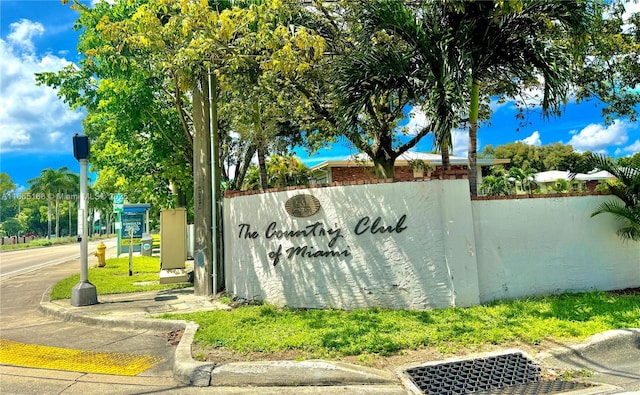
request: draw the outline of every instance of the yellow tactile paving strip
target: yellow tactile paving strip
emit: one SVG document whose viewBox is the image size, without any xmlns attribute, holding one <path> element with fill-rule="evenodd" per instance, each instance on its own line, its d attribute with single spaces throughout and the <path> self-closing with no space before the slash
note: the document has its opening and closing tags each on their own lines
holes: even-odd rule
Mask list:
<svg viewBox="0 0 640 395">
<path fill-rule="evenodd" d="M 164 360 L 158 356 L 117 353 L 96 352 L 26 344 L 0 338 L 0 364 L 5 364 L 17 366 L 69 371 L 128 376 L 135 376 Z"/>
</svg>

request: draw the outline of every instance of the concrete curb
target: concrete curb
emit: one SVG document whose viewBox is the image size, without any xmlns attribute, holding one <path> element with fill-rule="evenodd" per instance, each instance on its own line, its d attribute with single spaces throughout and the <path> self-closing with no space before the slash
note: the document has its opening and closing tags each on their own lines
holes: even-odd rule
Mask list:
<svg viewBox="0 0 640 395">
<path fill-rule="evenodd" d="M 624 329 L 612 330 L 594 335 L 588 338 L 582 343 L 576 345 L 553 348 L 544 352 L 539 353 L 535 358 L 542 362 L 555 358 L 571 355 L 588 356 L 591 354 L 597 354 L 603 351 L 615 348 L 627 348 L 631 347 L 640 348 L 640 328 L 626 328 Z"/>
<path fill-rule="evenodd" d="M 86 314 L 71 312 L 53 303 L 41 303 L 39 310 L 43 314 L 65 322 L 75 322 L 98 327 L 128 330 L 149 330 L 163 332 L 179 330 L 183 330 L 186 325 L 184 321 L 173 320 L 139 319 L 123 319 L 112 317 L 97 317 Z"/>
<path fill-rule="evenodd" d="M 117 317 L 102 316 L 98 316 L 70 310 L 50 301 L 49 292 L 49 288 L 43 295 L 38 309 L 43 315 L 51 317 L 64 322 L 75 322 L 98 327 L 131 330 L 151 330 L 160 332 L 178 330 L 184 330 L 187 322 L 179 320 L 169 320 L 138 318 L 131 318 L 125 319 Z"/>
<path fill-rule="evenodd" d="M 66 308 L 50 301 L 48 289 L 43 295 L 39 308 L 40 313 L 62 321 L 80 323 L 97 327 L 128 330 L 148 330 L 162 332 L 178 330 L 184 331 L 175 351 L 173 371 L 174 377 L 179 382 L 197 387 L 216 386 L 248 387 L 307 386 L 384 385 L 401 389 L 399 381 L 392 373 L 350 364 L 320 360 L 300 361 L 266 361 L 229 363 L 220 365 L 212 362 L 198 362 L 191 357 L 191 347 L 198 325 L 193 322 L 174 320 L 153 319 L 132 317 L 128 318 L 92 315 Z"/>
<path fill-rule="evenodd" d="M 180 342 L 175 352 L 174 377 L 181 382 L 189 385 L 203 387 L 207 386 L 222 387 L 266 387 L 289 386 L 334 386 L 357 385 L 392 385 L 399 386 L 398 380 L 393 374 L 378 370 L 349 364 L 319 360 L 299 361 L 273 361 L 241 362 L 222 364 L 196 362 L 191 356 L 191 345 L 195 334 L 198 328 L 197 324 L 189 322 L 186 326 Z"/>
<path fill-rule="evenodd" d="M 349 385 L 399 385 L 399 381 L 393 374 L 377 370 L 350 364 L 320 360 L 296 361 L 288 361 L 247 362 L 230 363 L 218 366 L 212 372 L 212 386 L 233 386 L 240 382 L 247 386 L 326 386 Z"/>
<path fill-rule="evenodd" d="M 192 322 L 186 324 L 180 341 L 175 351 L 174 364 L 173 370 L 175 379 L 185 384 L 201 387 L 205 387 L 210 385 L 211 381 L 212 372 L 216 365 L 215 363 L 206 363 L 195 361 L 191 355 L 191 347 L 194 336 L 199 326 Z"/>
</svg>

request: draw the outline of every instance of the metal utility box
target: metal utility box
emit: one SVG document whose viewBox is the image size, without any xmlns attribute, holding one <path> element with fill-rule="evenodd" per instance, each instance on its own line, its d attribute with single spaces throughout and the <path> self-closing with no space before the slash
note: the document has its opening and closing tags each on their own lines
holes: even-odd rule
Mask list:
<svg viewBox="0 0 640 395">
<path fill-rule="evenodd" d="M 184 269 L 187 258 L 187 221 L 185 208 L 176 208 L 174 209 L 162 209 L 160 217 L 160 256 L 161 268 L 164 270 L 179 269 Z"/>
</svg>

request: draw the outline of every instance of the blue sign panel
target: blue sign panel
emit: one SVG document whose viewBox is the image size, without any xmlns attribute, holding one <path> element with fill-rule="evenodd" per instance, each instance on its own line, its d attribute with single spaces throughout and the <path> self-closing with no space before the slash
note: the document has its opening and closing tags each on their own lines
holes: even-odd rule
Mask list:
<svg viewBox="0 0 640 395">
<path fill-rule="evenodd" d="M 134 239 L 141 238 L 144 230 L 145 212 L 122 212 L 122 218 L 121 237 L 123 241 L 127 240 L 131 237 L 130 233 L 130 229 L 132 230 Z"/>
</svg>

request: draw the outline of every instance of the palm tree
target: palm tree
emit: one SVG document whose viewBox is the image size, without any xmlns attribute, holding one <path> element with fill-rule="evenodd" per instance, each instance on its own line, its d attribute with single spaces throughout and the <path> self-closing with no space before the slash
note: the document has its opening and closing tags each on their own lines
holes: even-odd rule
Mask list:
<svg viewBox="0 0 640 395">
<path fill-rule="evenodd" d="M 78 174 L 69 171 L 64 174 L 65 182 L 65 192 L 68 194 L 74 195 L 79 197 L 80 179 Z M 67 199 L 68 221 L 68 236 L 72 236 L 72 203 L 74 199 Z"/>
<path fill-rule="evenodd" d="M 507 181 L 506 176 L 492 175 L 484 177 L 480 189 L 481 193 L 488 196 L 492 196 L 509 195 L 510 190 L 510 186 Z"/>
<path fill-rule="evenodd" d="M 519 168 L 513 167 L 509 170 L 507 178 L 511 179 L 512 178 L 515 182 L 519 182 L 523 191 L 527 191 L 530 195 L 532 191 L 532 185 L 536 184 L 535 181 L 534 176 L 537 172 L 537 170 L 532 168 L 528 168 L 524 170 Z"/>
<path fill-rule="evenodd" d="M 65 166 L 57 170 L 51 169 L 43 169 L 39 177 L 34 178 L 27 181 L 32 192 L 42 194 L 47 197 L 47 215 L 48 229 L 47 237 L 50 238 L 52 231 L 52 223 L 53 199 L 55 196 L 55 202 L 56 224 L 55 236 L 59 236 L 59 202 L 62 192 L 70 192 L 73 188 L 74 175 Z"/>
<path fill-rule="evenodd" d="M 388 81 L 394 70 L 402 75 L 408 82 L 398 76 L 390 82 L 403 82 L 407 86 L 415 86 L 423 102 L 425 111 L 434 119 L 431 128 L 434 132 L 436 145 L 442 150 L 444 165 L 451 141 L 451 129 L 461 121 L 469 122 L 469 178 L 471 195 L 477 194 L 477 135 L 480 112 L 481 90 L 487 94 L 505 95 L 512 97 L 520 95 L 526 87 L 540 86 L 539 77 L 544 78 L 542 105 L 543 115 L 556 114 L 563 103 L 571 81 L 572 43 L 580 43 L 587 30 L 590 10 L 585 0 L 545 1 L 534 0 L 506 1 L 445 0 L 414 2 L 407 2 L 400 0 L 374 0 L 364 7 L 368 12 L 362 20 L 363 30 L 369 34 L 376 31 L 384 31 L 403 41 L 409 47 L 404 51 L 409 65 L 420 64 L 420 69 L 403 68 L 401 63 L 392 66 L 393 54 L 388 53 L 369 58 L 370 65 L 363 65 L 362 73 L 375 76 L 374 80 Z M 465 121 L 459 114 L 463 109 L 469 115 Z M 382 70 L 382 74 L 371 73 Z"/>
<path fill-rule="evenodd" d="M 613 175 L 620 183 L 606 184 L 611 193 L 619 198 L 619 200 L 611 200 L 603 202 L 591 215 L 592 217 L 603 213 L 609 213 L 615 216 L 621 224 L 620 228 L 616 232 L 622 239 L 627 240 L 640 241 L 640 168 L 636 167 L 622 167 L 618 166 L 609 158 L 602 155 L 590 153 L 586 161 L 595 168 L 606 171 Z"/>
<path fill-rule="evenodd" d="M 459 63 L 460 52 L 452 42 L 452 30 L 442 24 L 444 9 L 433 4 L 418 10 L 402 0 L 378 0 L 361 3 L 357 20 L 361 22 L 361 31 L 355 35 L 358 39 L 357 49 L 344 58 L 337 74 L 339 81 L 337 85 L 341 97 L 340 104 L 345 113 L 343 117 L 343 133 L 360 150 L 368 154 L 374 163 L 378 176 L 393 178 L 394 161 L 397 157 L 416 145 L 420 139 L 430 132 L 434 132 L 434 145 L 442 151 L 444 168 L 448 168 L 448 157 L 451 146 L 451 130 L 459 121 L 457 114 L 464 101 L 465 93 L 460 84 L 455 82 L 463 77 Z M 397 122 L 404 116 L 403 111 L 407 105 L 420 106 L 430 116 L 429 123 L 403 144 L 395 140 Z"/>
<path fill-rule="evenodd" d="M 43 169 L 40 174 L 40 176 L 27 181 L 30 186 L 30 188 L 34 193 L 43 194 L 47 197 L 47 221 L 48 225 L 47 230 L 47 238 L 50 238 L 52 231 L 52 202 L 53 192 L 56 188 L 59 178 L 57 172 L 52 169 Z"/>
<path fill-rule="evenodd" d="M 66 167 L 61 167 L 57 172 L 58 181 L 56 186 L 55 184 L 55 206 L 56 224 L 55 233 L 56 237 L 60 237 L 60 220 L 59 216 L 60 212 L 60 200 L 64 193 L 69 194 L 73 192 L 79 188 L 79 177 L 73 173 Z"/>
<path fill-rule="evenodd" d="M 590 10 L 585 1 L 552 1 L 524 0 L 517 2 L 493 1 L 466 1 L 449 8 L 450 21 L 455 33 L 455 42 L 464 53 L 462 67 L 469 71 L 467 83 L 470 89 L 469 116 L 469 172 L 470 192 L 472 196 L 476 194 L 477 176 L 476 171 L 478 118 L 480 98 L 479 89 L 494 89 L 496 94 L 519 95 L 526 86 L 539 86 L 539 76 L 543 78 L 543 95 L 541 106 L 544 117 L 560 113 L 560 106 L 565 103 L 571 79 L 574 51 L 577 47 L 571 47 L 572 43 L 580 44 L 590 22 Z M 572 37 L 574 41 L 564 40 L 565 36 Z"/>
</svg>

